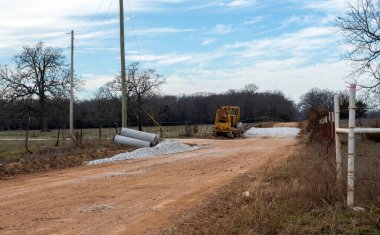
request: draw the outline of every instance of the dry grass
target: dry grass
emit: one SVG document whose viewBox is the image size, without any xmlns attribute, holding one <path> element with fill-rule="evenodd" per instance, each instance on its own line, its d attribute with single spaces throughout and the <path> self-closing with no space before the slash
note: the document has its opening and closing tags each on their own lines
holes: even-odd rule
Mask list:
<svg viewBox="0 0 380 235">
<path fill-rule="evenodd" d="M 315 143 L 311 145 L 301 144 L 291 157 L 280 165 L 272 165 L 260 171 L 238 177 L 230 184 L 203 202 L 199 206 L 184 213 L 182 218 L 176 221 L 175 225 L 163 233 L 168 234 L 380 234 L 380 171 L 379 167 L 380 161 L 380 148 L 375 144 L 358 140 L 359 152 L 357 160 L 358 174 L 356 193 L 357 205 L 364 207 L 367 211 L 358 213 L 346 208 L 344 189 L 336 186 L 335 175 L 334 158 L 332 153 L 323 157 L 320 145 Z M 247 197 L 241 194 L 247 191 L 251 194 Z M 364 184 L 359 178 L 367 178 Z"/>
<path fill-rule="evenodd" d="M 25 151 L 25 148 L 16 142 L 7 143 L 7 145 L 2 144 L 2 150 L 0 154 L 0 179 L 11 177 L 16 175 L 43 172 L 55 169 L 61 169 L 81 165 L 86 161 L 96 159 L 113 156 L 118 153 L 130 150 L 129 148 L 115 145 L 109 141 L 104 141 L 101 143 L 98 141 L 85 141 L 80 145 L 75 145 L 71 142 L 62 143 L 59 147 L 55 147 L 52 141 L 44 141 L 33 144 L 30 148 L 34 153 L 30 154 Z"/>
<path fill-rule="evenodd" d="M 186 125 L 171 125 L 169 126 L 162 126 L 162 130 L 159 126 L 144 126 L 143 131 L 156 134 L 161 136 L 161 133 L 163 138 L 172 138 L 185 137 L 186 135 Z M 210 136 L 213 134 L 214 124 L 204 124 L 202 125 L 188 125 L 187 127 L 190 128 L 191 127 L 193 135 L 197 137 L 200 136 Z M 50 139 L 52 140 L 57 139 L 58 130 L 50 130 L 47 132 L 42 132 L 38 130 L 30 130 L 29 133 L 29 139 L 42 140 Z M 0 131 L 0 140 L 9 139 L 24 140 L 26 135 L 26 130 L 13 130 L 11 131 Z M 82 134 L 84 139 L 99 140 L 99 128 L 89 128 L 82 130 Z M 109 128 L 102 128 L 101 132 L 101 136 L 103 140 L 111 139 L 115 134 L 115 128 Z M 69 129 L 62 129 L 60 132 L 60 139 L 69 138 Z M 75 129 L 73 133 L 80 133 L 80 129 Z M 130 127 L 133 129 L 137 129 L 137 127 Z"/>
</svg>

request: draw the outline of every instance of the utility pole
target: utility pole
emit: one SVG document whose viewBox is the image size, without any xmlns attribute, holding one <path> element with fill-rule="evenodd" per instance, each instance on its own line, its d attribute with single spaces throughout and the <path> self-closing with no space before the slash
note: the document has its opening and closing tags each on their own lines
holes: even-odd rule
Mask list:
<svg viewBox="0 0 380 235">
<path fill-rule="evenodd" d="M 122 93 L 122 127 L 127 127 L 127 97 L 126 92 L 127 94 L 126 79 L 125 56 L 124 35 L 124 13 L 123 0 L 119 0 L 120 20 L 120 46 L 121 66 L 121 79 L 122 87 L 121 85 Z"/>
<path fill-rule="evenodd" d="M 72 136 L 73 134 L 73 104 L 74 100 L 73 89 L 74 83 L 73 85 L 74 73 L 74 35 L 74 30 L 71 30 L 71 71 L 70 88 L 70 122 L 69 120 L 70 132 Z"/>
</svg>

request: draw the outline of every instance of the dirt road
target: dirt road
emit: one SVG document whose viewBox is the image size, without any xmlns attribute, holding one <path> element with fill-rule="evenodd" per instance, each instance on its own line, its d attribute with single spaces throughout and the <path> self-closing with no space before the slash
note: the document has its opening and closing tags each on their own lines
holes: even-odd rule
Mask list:
<svg viewBox="0 0 380 235">
<path fill-rule="evenodd" d="M 110 164 L 78 167 L 46 174 L 19 177 L 15 179 L 0 182 L 0 234 L 149 234 L 153 234 L 168 224 L 170 218 L 199 202 L 220 187 L 228 183 L 232 178 L 249 170 L 264 166 L 287 156 L 296 141 L 292 139 L 265 139 L 213 140 L 204 140 L 194 139 L 181 141 L 188 143 L 193 143 L 204 145 L 203 149 L 190 152 L 143 160 L 127 161 Z"/>
</svg>

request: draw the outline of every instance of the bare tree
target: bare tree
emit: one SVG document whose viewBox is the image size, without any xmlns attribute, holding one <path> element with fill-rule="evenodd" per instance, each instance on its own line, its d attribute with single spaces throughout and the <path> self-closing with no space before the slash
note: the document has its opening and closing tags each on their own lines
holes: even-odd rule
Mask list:
<svg viewBox="0 0 380 235">
<path fill-rule="evenodd" d="M 132 62 L 127 69 L 127 103 L 129 107 L 134 106 L 135 113 L 137 116 L 139 130 L 142 130 L 142 122 L 144 109 L 144 105 L 146 101 L 157 94 L 161 85 L 165 82 L 164 78 L 153 69 L 152 68 L 144 69 L 141 68 L 140 63 L 136 62 Z M 99 99 L 112 99 L 121 97 L 121 80 L 119 75 L 112 81 L 107 83 L 102 87 L 97 90 L 96 97 Z"/>
<path fill-rule="evenodd" d="M 48 108 L 47 103 L 48 99 L 66 97 L 67 95 L 69 83 L 69 71 L 68 67 L 65 63 L 65 58 L 62 54 L 62 50 L 57 48 L 47 47 L 41 42 L 40 42 L 32 46 L 24 46 L 22 52 L 13 58 L 14 68 L 4 65 L 0 66 L 0 80 L 5 89 L 4 96 L 11 101 L 21 101 L 28 110 L 31 110 L 39 116 L 42 131 L 47 131 L 47 116 Z M 38 106 L 29 105 L 32 99 L 38 99 Z"/>
<path fill-rule="evenodd" d="M 242 91 L 248 94 L 253 94 L 258 93 L 256 92 L 260 89 L 259 88 L 256 84 L 250 83 L 251 84 L 246 84 L 243 89 Z"/>
<path fill-rule="evenodd" d="M 300 101 L 298 105 L 299 110 L 306 118 L 306 115 L 312 111 L 315 111 L 319 109 L 332 109 L 333 105 L 333 102 L 334 92 L 330 91 L 331 90 L 323 89 L 313 88 L 300 97 Z"/>
<path fill-rule="evenodd" d="M 128 68 L 128 87 L 131 94 L 132 99 L 135 103 L 137 107 L 137 113 L 139 130 L 142 130 L 142 125 L 143 107 L 146 100 L 153 96 L 157 94 L 159 88 L 165 81 L 161 75 L 157 73 L 155 69 L 145 69 L 141 70 L 139 62 L 135 62 L 130 64 Z"/>
<path fill-rule="evenodd" d="M 121 78 L 120 76 L 116 76 L 112 81 L 108 82 L 97 90 L 96 94 L 95 92 L 96 99 L 119 99 L 121 96 Z"/>
<path fill-rule="evenodd" d="M 348 8 L 344 15 L 341 16 L 336 19 L 336 25 L 343 37 L 343 41 L 348 47 L 347 57 L 353 62 L 354 70 L 352 74 L 354 79 L 358 84 L 361 87 L 374 94 L 380 94 L 380 11 L 380 0 L 350 0 L 348 3 Z"/>
</svg>

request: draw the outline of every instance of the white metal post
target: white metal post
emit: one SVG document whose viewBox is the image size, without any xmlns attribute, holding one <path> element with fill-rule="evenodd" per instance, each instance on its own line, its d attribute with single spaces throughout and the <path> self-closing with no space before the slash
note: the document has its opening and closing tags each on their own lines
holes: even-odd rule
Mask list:
<svg viewBox="0 0 380 235">
<path fill-rule="evenodd" d="M 356 97 L 356 86 L 355 84 L 351 84 L 349 90 L 350 90 L 349 105 L 349 117 L 348 150 L 348 170 L 347 191 L 347 206 L 349 207 L 353 207 L 354 203 L 354 175 L 355 171 L 354 167 L 355 153 L 355 119 Z"/>
<path fill-rule="evenodd" d="M 334 98 L 334 109 L 335 133 L 335 137 L 336 157 L 336 162 L 337 178 L 338 182 L 341 181 L 342 177 L 342 157 L 341 142 L 339 134 L 337 131 L 339 129 L 340 117 L 340 106 L 339 95 L 335 95 Z"/>
</svg>

